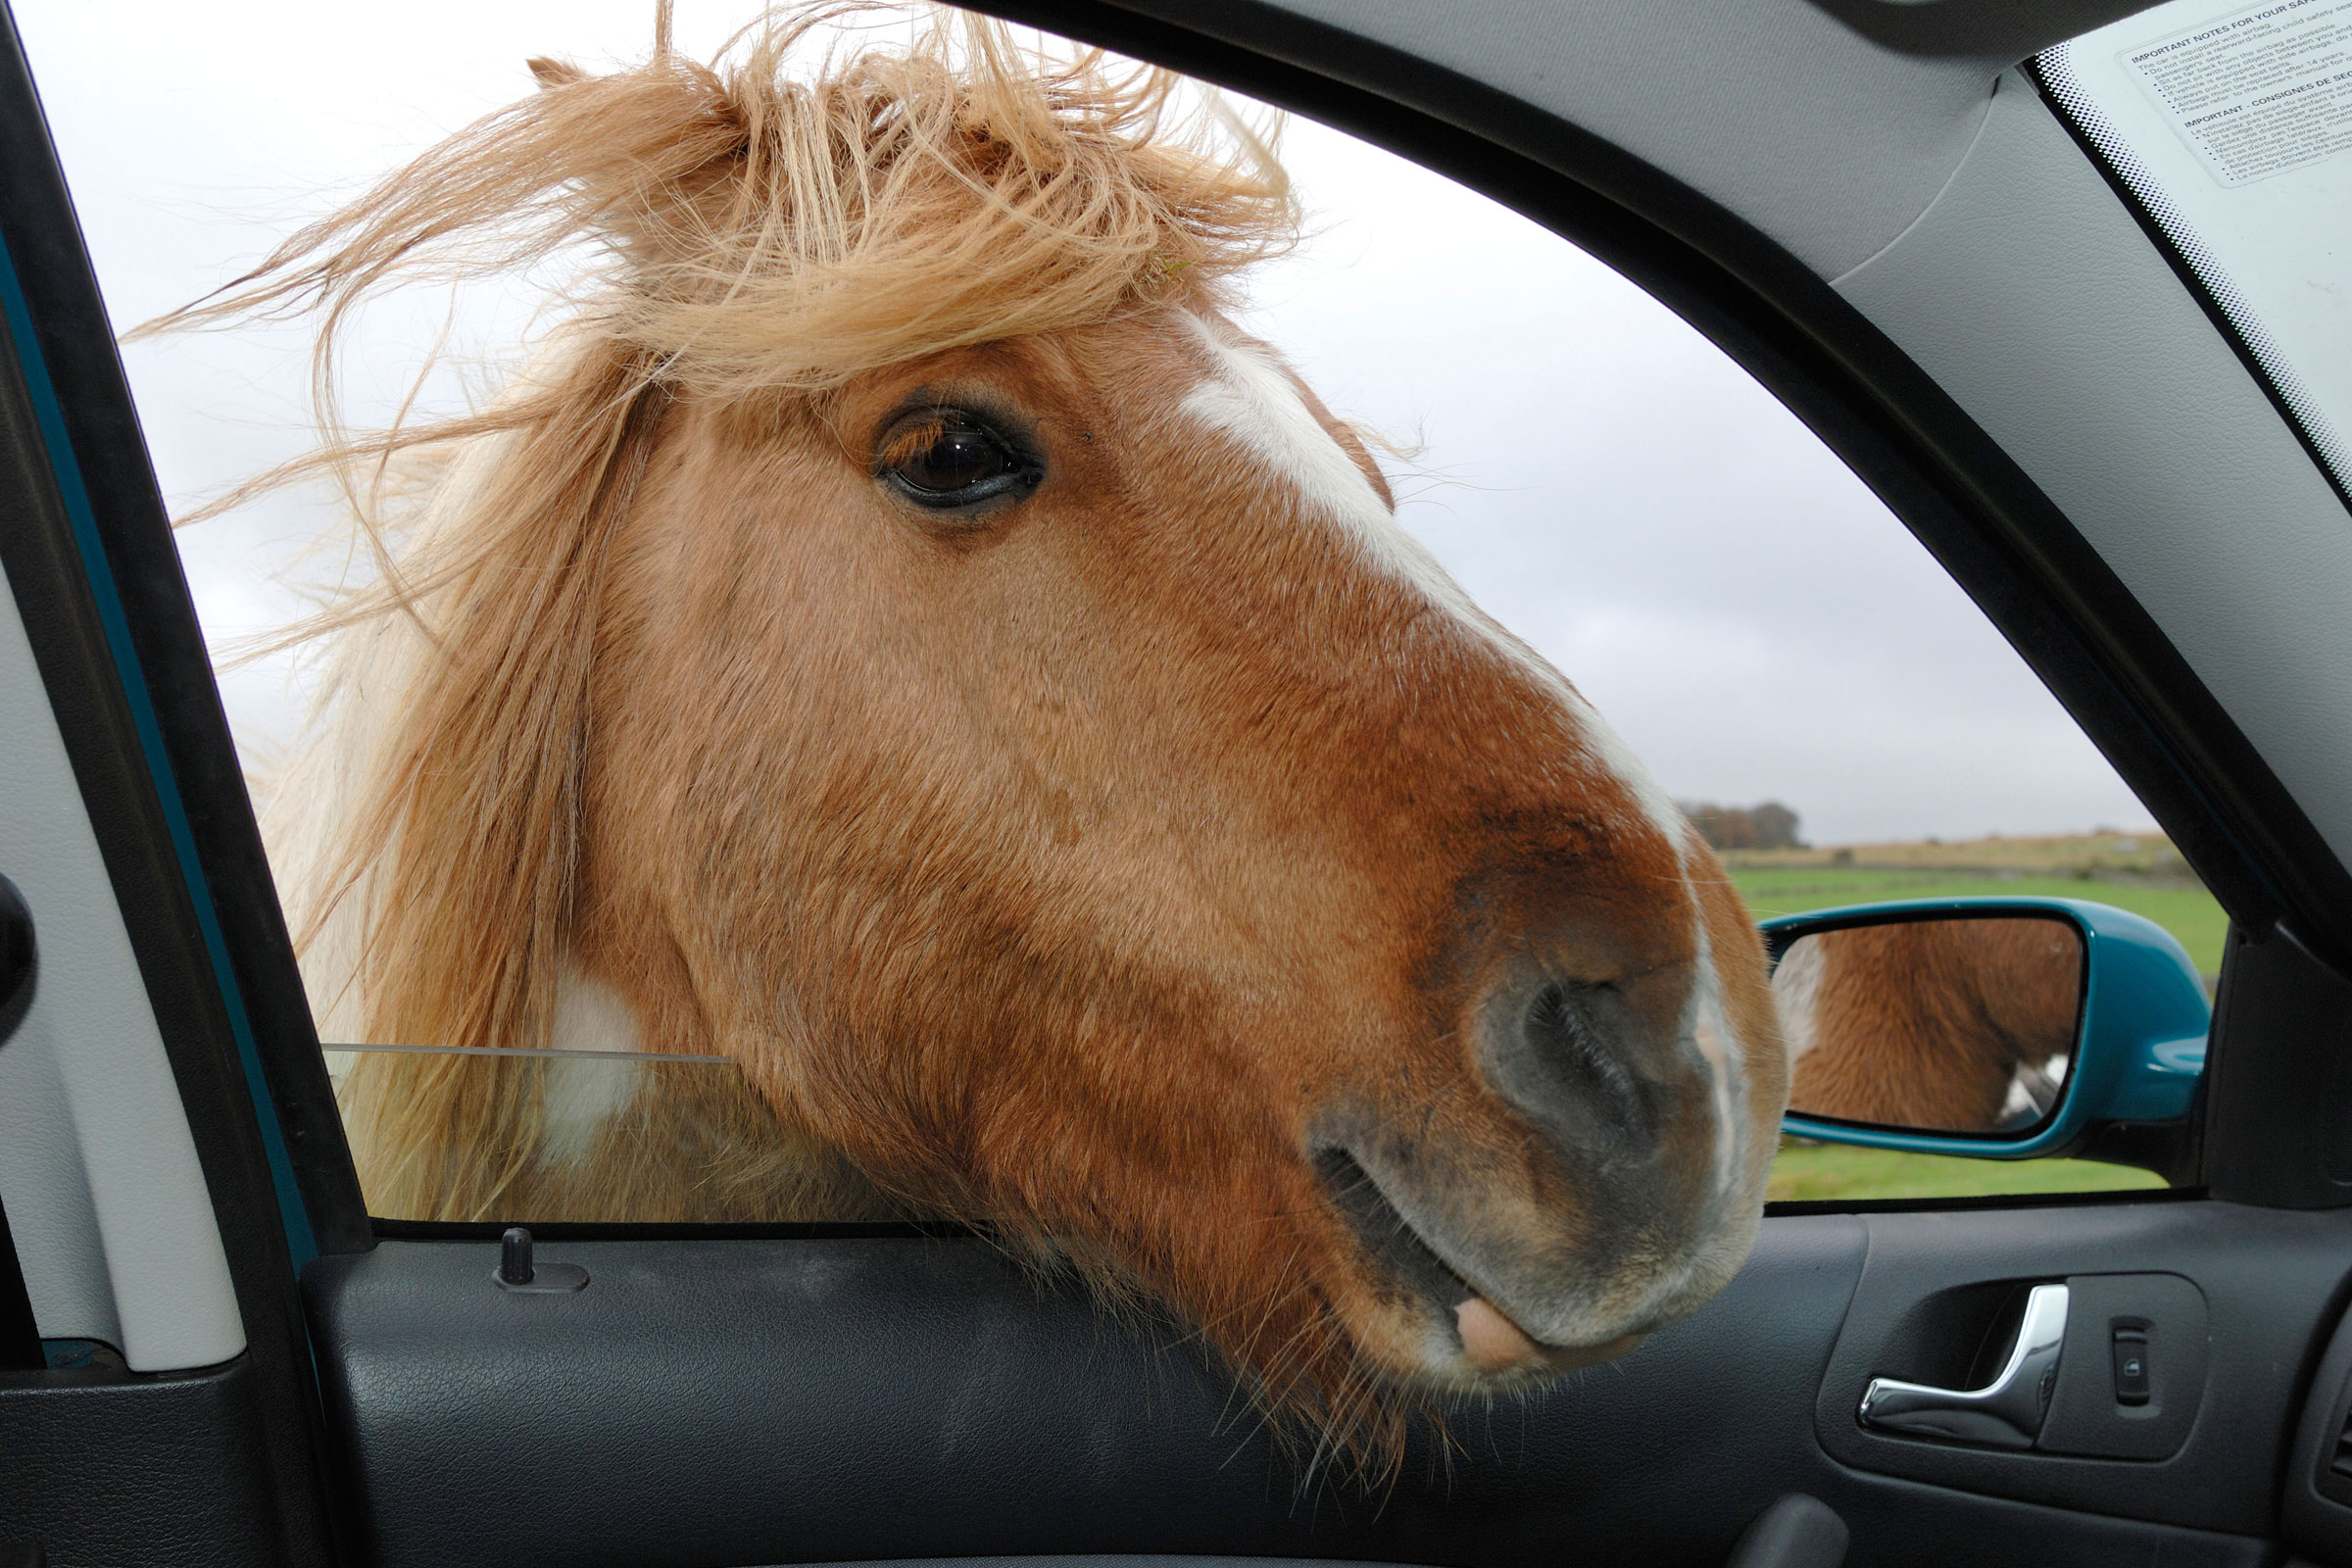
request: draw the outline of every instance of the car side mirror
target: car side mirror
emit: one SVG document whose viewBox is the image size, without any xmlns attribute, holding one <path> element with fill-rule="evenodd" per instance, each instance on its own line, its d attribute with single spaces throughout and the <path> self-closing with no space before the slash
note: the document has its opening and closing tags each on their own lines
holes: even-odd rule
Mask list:
<svg viewBox="0 0 2352 1568">
<path fill-rule="evenodd" d="M 1937 1154 L 2018 1159 L 2072 1152 L 2103 1123 L 2170 1123 L 2186 1117 L 2204 1062 L 2212 1012 L 2201 980 L 2181 945 L 2154 922 L 2110 906 L 2076 900 L 1974 898 L 1888 903 L 1826 910 L 1763 921 L 1775 1001 L 1791 1055 L 1792 1093 L 1784 1132 L 1810 1140 Z"/>
</svg>

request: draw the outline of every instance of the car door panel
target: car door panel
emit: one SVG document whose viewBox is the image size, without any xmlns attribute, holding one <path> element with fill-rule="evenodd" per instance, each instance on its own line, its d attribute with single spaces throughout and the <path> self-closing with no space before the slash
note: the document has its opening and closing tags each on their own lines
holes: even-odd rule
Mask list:
<svg viewBox="0 0 2352 1568">
<path fill-rule="evenodd" d="M 19 1563 L 5 1549 L 36 1541 L 52 1564 L 169 1564 L 175 1568 L 257 1568 L 286 1562 L 282 1517 L 269 1502 L 279 1488 L 263 1435 L 265 1410 L 251 1358 L 243 1356 L 218 1369 L 142 1376 L 107 1366 L 8 1375 L 0 1393 L 0 1562 Z"/>
<path fill-rule="evenodd" d="M 2339 1310 L 2352 1246 L 2352 1216 L 2341 1210 L 2300 1213 L 2192 1200 L 2059 1208 L 1871 1215 L 1869 1257 L 1817 1398 L 1814 1426 L 1825 1452 L 1845 1464 L 1976 1492 L 2247 1535 L 2270 1533 L 2276 1522 L 2275 1477 L 2296 1413 L 2295 1395 Z M 2052 1403 L 2060 1411 L 2093 1390 L 2113 1398 L 2104 1345 L 2088 1355 L 2082 1328 L 2116 1316 L 2098 1283 L 2130 1284 L 2142 1272 L 2187 1282 L 2203 1298 L 2208 1345 L 2182 1354 L 2203 1355 L 2202 1396 L 2179 1451 L 2161 1460 L 2084 1457 L 2044 1451 L 2008 1452 L 1884 1434 L 1859 1425 L 1855 1411 L 1873 1375 L 1956 1382 L 1957 1371 L 1911 1362 L 1925 1351 L 1974 1348 L 1962 1341 L 1984 1326 L 1958 1312 L 1943 1328 L 1944 1345 L 1908 1346 L 1904 1320 L 1944 1292 L 2001 1282 L 2082 1280 Z M 2173 1294 L 2142 1289 L 2139 1299 Z"/>
<path fill-rule="evenodd" d="M 949 1555 L 1187 1552 L 1504 1565 L 1555 1561 L 1719 1562 L 1746 1521 L 1788 1490 L 1821 1495 L 1853 1524 L 1856 1562 L 1983 1561 L 1995 1544 L 2021 1560 L 2112 1561 L 2255 1562 L 2273 1518 L 2259 1466 L 2240 1461 L 2284 1443 L 2298 1368 L 2331 1305 L 2344 1257 L 2352 1216 L 2279 1214 L 2187 1202 L 2086 1205 L 2036 1212 L 2021 1247 L 2016 1212 L 1788 1216 L 1768 1221 L 1752 1260 L 1719 1299 L 1630 1354 L 1542 1396 L 1455 1413 L 1448 1446 L 1417 1441 L 1393 1486 L 1360 1484 L 1308 1451 L 1271 1444 L 1259 1415 L 1180 1332 L 1102 1316 L 1071 1283 L 1030 1275 L 983 1239 L 922 1235 L 705 1240 L 541 1240 L 539 1256 L 585 1266 L 590 1284 L 574 1294 L 514 1295 L 495 1283 L 495 1240 L 385 1241 L 368 1255 L 320 1259 L 306 1281 L 330 1417 L 357 1477 L 360 1530 L 383 1564 L 744 1563 Z M 2214 1281 L 2213 1399 L 2183 1452 L 2166 1465 L 1960 1452 L 1921 1444 L 1935 1487 L 1899 1477 L 1899 1464 L 1842 1462 L 1829 1428 L 1854 1419 L 1843 1384 L 1883 1323 L 1922 1294 L 2038 1269 L 2066 1273 L 2081 1258 L 2161 1258 Z M 2041 1468 L 2045 1482 L 2023 1487 L 1985 1459 Z"/>
<path fill-rule="evenodd" d="M 2286 1463 L 2281 1497 L 2281 1534 L 2295 1545 L 2335 1564 L 2352 1560 L 2352 1331 L 2351 1313 L 2337 1327 L 2317 1369 Z"/>
</svg>

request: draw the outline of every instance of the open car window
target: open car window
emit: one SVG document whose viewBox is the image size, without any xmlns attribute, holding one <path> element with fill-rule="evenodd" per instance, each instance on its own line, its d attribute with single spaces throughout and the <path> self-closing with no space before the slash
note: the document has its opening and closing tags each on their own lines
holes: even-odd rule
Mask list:
<svg viewBox="0 0 2352 1568">
<path fill-rule="evenodd" d="M 1276 349 L 1357 437 L 1395 495 L 1397 519 L 1476 603 L 1575 684 L 1694 820 L 1756 916 L 1893 899 L 2034 894 L 2089 897 L 2137 910 L 2175 934 L 2205 976 L 2219 971 L 2227 921 L 2127 788 L 1942 569 L 1805 427 L 1688 324 L 1588 256 L 1505 209 L 1335 131 L 1295 121 L 1281 152 L 1309 212 L 1301 245 L 1250 273 L 1236 322 Z M 375 1214 L 392 1222 L 870 1219 L 906 1210 L 866 1191 L 814 1203 L 773 1186 L 771 1093 L 723 1043 L 624 1026 L 575 988 L 543 1045 L 464 1044 L 371 1023 L 331 981 L 312 993 Z M 515 14 L 459 60 L 304 74 L 226 52 L 190 87 L 184 53 L 205 40 L 157 31 L 130 56 L 94 45 L 83 13 L 57 9 L 24 20 L 104 283 L 122 328 L 218 288 L 321 204 L 284 189 L 352 191 L 529 85 L 525 53 L 607 64 L 642 53 L 642 21 Z M 327 661 L 318 642 L 248 657 L 272 634 L 378 570 L 332 487 L 284 490 L 184 528 L 179 540 L 264 808 L 318 738 L 310 717 Z M 167 489 L 184 513 L 301 449 L 302 331 L 251 321 L 232 331 L 140 339 L 125 352 Z M 444 296 L 430 287 L 377 305 L 343 359 L 341 415 L 356 428 L 487 403 L 562 318 L 563 266 Z M 1790 1146 L 1770 1190 L 1787 1200 L 1899 1199 L 2162 1185 L 2150 1171 L 2093 1162 L 1989 1163 Z M 206 134 L 124 141 L 118 110 L 121 72 L 149 73 Z M 2035 1114 L 2066 1065 L 2044 1054 L 2002 1085 L 2000 1115 Z M 272 848 L 298 938 L 309 900 L 282 836 Z M 715 50 L 733 23 L 713 16 L 681 49 Z M 428 1102 L 452 1112 L 421 1145 L 413 1113 Z M 283 91 L 235 90 L 239 72 L 270 72 Z M 418 366 L 454 346 L 411 405 Z M 309 118 L 333 128 L 308 146 L 290 128 Z"/>
</svg>

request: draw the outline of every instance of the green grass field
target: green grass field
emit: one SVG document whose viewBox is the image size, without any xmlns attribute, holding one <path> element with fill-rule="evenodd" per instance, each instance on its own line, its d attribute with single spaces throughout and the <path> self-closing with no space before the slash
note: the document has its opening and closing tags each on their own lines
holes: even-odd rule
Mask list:
<svg viewBox="0 0 2352 1568">
<path fill-rule="evenodd" d="M 1726 857 L 1735 882 L 1756 919 L 1846 905 L 1889 900 L 1972 896 L 2059 897 L 2109 904 L 2149 918 L 2178 938 L 2209 984 L 2220 968 L 2229 919 L 2211 895 L 2183 875 L 2145 875 L 2136 867 L 2067 863 L 2076 852 L 2051 853 L 2057 846 L 2025 841 L 1999 847 L 1996 842 L 1955 846 L 1887 846 L 1854 852 L 1855 864 L 1833 863 L 1823 852 Z M 1771 1173 L 1768 1197 L 1774 1200 L 1863 1199 L 1889 1200 L 2161 1188 L 2161 1179 L 2143 1170 L 2081 1160 L 1975 1160 L 1785 1141 Z M 1956 860 L 1958 865 L 1918 864 L 1929 858 Z"/>
<path fill-rule="evenodd" d="M 2229 918 L 2205 889 L 2187 882 L 2074 877 L 2011 872 L 1859 866 L 1732 867 L 1732 878 L 1757 919 L 1850 904 L 1887 900 L 1972 896 L 2070 898 L 2107 904 L 2140 915 L 2160 925 L 2181 942 L 2200 973 L 2211 977 L 2219 972 Z"/>
<path fill-rule="evenodd" d="M 1786 1140 L 1771 1169 L 1768 1200 L 1928 1199 L 2042 1193 L 2066 1193 L 2160 1188 L 2166 1184 L 2156 1174 L 2134 1168 L 2082 1160 L 1979 1160 L 1828 1145 L 1808 1145 Z"/>
</svg>

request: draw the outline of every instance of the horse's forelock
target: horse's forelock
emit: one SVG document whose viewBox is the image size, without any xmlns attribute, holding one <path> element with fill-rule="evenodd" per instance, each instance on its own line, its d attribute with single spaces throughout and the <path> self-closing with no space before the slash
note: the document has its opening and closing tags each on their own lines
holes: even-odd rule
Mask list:
<svg viewBox="0 0 2352 1568">
<path fill-rule="evenodd" d="M 339 809 L 288 812 L 305 858 L 304 946 L 338 951 L 332 1011 L 370 1037 L 452 1044 L 542 1042 L 552 1021 L 576 821 L 579 682 L 527 676 L 582 648 L 615 491 L 651 435 L 639 415 L 682 385 L 705 397 L 825 391 L 859 371 L 965 344 L 1102 320 L 1165 298 L 1212 299 L 1233 270 L 1289 243 L 1298 218 L 1286 179 L 1260 139 L 1179 114 L 1177 77 L 1077 52 L 1021 47 L 1000 23 L 918 11 L 895 41 L 870 29 L 908 8 L 832 2 L 780 7 L 744 31 L 709 66 L 681 60 L 662 40 L 645 64 L 606 75 L 537 59 L 537 92 L 460 132 L 282 246 L 251 273 L 141 333 L 310 312 L 321 319 L 315 378 L 325 440 L 316 453 L 232 494 L 222 506 L 321 471 L 341 481 L 378 570 L 297 635 L 351 632 L 354 662 L 385 648 L 366 623 L 406 618 L 392 639 L 425 675 L 393 692 L 354 671 L 325 744 L 351 787 Z M 332 408 L 336 341 L 368 298 L 407 281 L 493 275 L 531 267 L 585 241 L 605 247 L 554 347 L 496 403 L 476 413 L 352 437 Z M 420 507 L 394 482 L 405 459 L 431 452 L 496 453 L 494 472 L 464 462 Z M 378 731 L 360 757 L 343 744 L 361 726 Z"/>
<path fill-rule="evenodd" d="M 1163 299 L 1215 299 L 1233 273 L 1294 241 L 1298 210 L 1268 142 L 1210 98 L 1188 110 L 1181 77 L 1087 52 L 1020 44 L 1003 24 L 973 17 L 856 0 L 781 7 L 742 32 L 708 66 L 661 49 L 640 66 L 600 76 L 549 59 L 529 63 L 541 89 L 439 144 L 208 299 L 139 329 L 143 333 L 286 312 L 322 311 L 331 336 L 354 305 L 412 278 L 494 276 L 590 243 L 612 259 L 575 287 L 580 317 L 643 350 L 665 373 L 710 391 L 833 386 L 864 370 L 971 343 L 1096 322 Z M 881 35 L 881 19 L 902 20 L 896 39 Z"/>
</svg>

